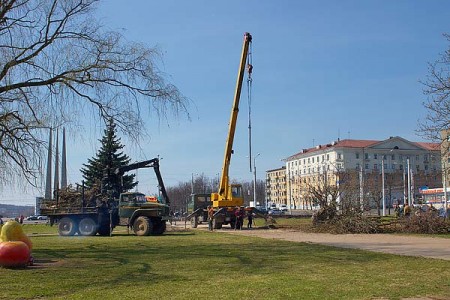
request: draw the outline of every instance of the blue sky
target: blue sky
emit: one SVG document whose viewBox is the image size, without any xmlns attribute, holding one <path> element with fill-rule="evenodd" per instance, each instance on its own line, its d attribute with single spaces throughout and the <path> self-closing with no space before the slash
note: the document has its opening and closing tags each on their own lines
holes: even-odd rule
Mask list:
<svg viewBox="0 0 450 300">
<path fill-rule="evenodd" d="M 106 28 L 119 31 L 130 41 L 137 41 L 151 47 L 156 46 L 163 54 L 161 68 L 172 82 L 192 101 L 190 108 L 191 120 L 181 117 L 159 122 L 154 114 L 148 114 L 148 128 L 151 138 L 141 142 L 142 152 L 130 146 L 126 151 L 134 161 L 162 156 L 161 168 L 167 187 L 190 179 L 193 173 L 212 177 L 220 174 L 244 31 L 253 35 L 253 78 L 252 103 L 253 151 L 261 154 L 257 159 L 257 178 L 263 179 L 266 171 L 283 165 L 282 159 L 314 145 L 328 143 L 339 138 L 384 140 L 390 136 L 400 136 L 409 140 L 422 141 L 415 133 L 418 121 L 425 116 L 423 86 L 418 82 L 427 78 L 427 62 L 435 61 L 449 46 L 442 33 L 450 33 L 450 2 L 445 0 L 415 1 L 333 1 L 255 0 L 241 1 L 173 0 L 159 1 L 137 0 L 129 1 L 110 0 L 101 2 L 96 13 Z M 253 178 L 248 165 L 248 115 L 246 86 L 244 85 L 230 171 L 231 178 L 249 181 Z M 95 155 L 101 132 L 87 129 L 88 135 L 84 140 L 71 141 L 68 148 L 69 182 L 78 182 L 82 179 L 79 170 L 89 157 Z M 148 193 L 155 192 L 157 184 L 149 170 L 139 170 L 140 191 Z M 5 190 L 0 196 L 0 203 L 7 203 L 13 194 Z M 20 199 L 19 203 L 33 203 L 34 191 Z"/>
</svg>

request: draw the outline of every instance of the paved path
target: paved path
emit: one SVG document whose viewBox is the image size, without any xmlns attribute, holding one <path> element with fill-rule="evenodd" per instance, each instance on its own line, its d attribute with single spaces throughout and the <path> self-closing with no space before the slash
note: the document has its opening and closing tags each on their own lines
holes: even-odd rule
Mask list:
<svg viewBox="0 0 450 300">
<path fill-rule="evenodd" d="M 308 233 L 294 230 L 272 229 L 254 229 L 252 230 L 240 230 L 236 231 L 230 230 L 223 230 L 223 232 L 272 239 L 278 239 L 296 242 L 308 242 L 344 248 L 353 248 L 386 253 L 411 256 L 416 256 L 446 260 L 450 260 L 450 238 L 428 237 L 410 236 L 387 234 L 346 234 L 340 235 L 317 233 Z"/>
</svg>

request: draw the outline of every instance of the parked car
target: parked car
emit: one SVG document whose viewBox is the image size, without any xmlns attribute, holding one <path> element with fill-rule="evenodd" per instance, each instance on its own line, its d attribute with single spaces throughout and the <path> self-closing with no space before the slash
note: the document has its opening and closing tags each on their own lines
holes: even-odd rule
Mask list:
<svg viewBox="0 0 450 300">
<path fill-rule="evenodd" d="M 284 212 L 277 208 L 272 208 L 274 209 L 270 209 L 268 213 L 270 215 L 282 215 Z"/>
<path fill-rule="evenodd" d="M 38 216 L 37 219 L 40 220 L 47 220 L 48 219 L 47 216 Z"/>
<path fill-rule="evenodd" d="M 286 204 L 281 204 L 279 209 L 282 211 L 288 211 L 288 208 Z"/>
<path fill-rule="evenodd" d="M 267 212 L 267 208 L 266 208 L 262 206 L 257 206 L 256 209 L 262 213 L 266 214 Z"/>
<path fill-rule="evenodd" d="M 35 215 L 31 216 L 30 216 L 25 219 L 29 221 L 35 220 L 39 220 L 38 217 L 39 216 L 33 216 Z"/>
</svg>

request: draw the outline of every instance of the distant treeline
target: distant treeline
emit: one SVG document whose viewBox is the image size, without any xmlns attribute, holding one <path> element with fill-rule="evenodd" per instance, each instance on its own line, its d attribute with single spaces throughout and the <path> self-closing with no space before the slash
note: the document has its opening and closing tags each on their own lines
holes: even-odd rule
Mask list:
<svg viewBox="0 0 450 300">
<path fill-rule="evenodd" d="M 35 206 L 22 206 L 6 204 L 0 204 L 0 217 L 5 218 L 13 218 L 21 216 L 19 215 L 27 216 L 34 215 L 35 210 Z"/>
</svg>

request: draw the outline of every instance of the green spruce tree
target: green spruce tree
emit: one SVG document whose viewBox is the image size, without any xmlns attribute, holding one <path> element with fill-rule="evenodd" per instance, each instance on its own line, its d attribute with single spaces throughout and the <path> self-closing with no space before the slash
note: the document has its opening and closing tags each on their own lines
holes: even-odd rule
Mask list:
<svg viewBox="0 0 450 300">
<path fill-rule="evenodd" d="M 95 187 L 99 189 L 101 187 L 105 190 L 111 190 L 114 192 L 114 196 L 118 196 L 117 193 L 133 189 L 138 183 L 134 181 L 135 177 L 135 174 L 124 175 L 121 185 L 121 179 L 113 172 L 116 168 L 130 164 L 130 158 L 121 151 L 124 148 L 116 134 L 116 126 L 111 119 L 104 132 L 104 135 L 100 141 L 101 147 L 94 158 L 88 159 L 88 163 L 82 165 L 84 166 L 81 170 L 86 187 L 90 189 Z"/>
</svg>

